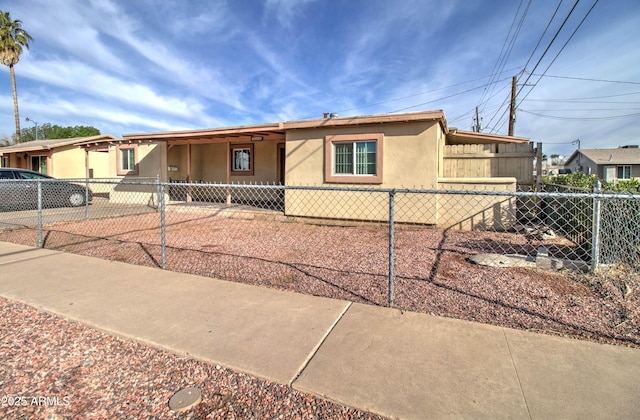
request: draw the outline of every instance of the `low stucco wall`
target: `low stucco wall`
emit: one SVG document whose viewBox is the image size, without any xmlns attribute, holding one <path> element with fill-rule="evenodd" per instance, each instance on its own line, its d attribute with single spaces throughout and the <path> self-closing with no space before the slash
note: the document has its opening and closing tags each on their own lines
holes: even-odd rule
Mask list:
<svg viewBox="0 0 640 420">
<path fill-rule="evenodd" d="M 443 179 L 438 182 L 438 193 L 432 192 L 427 193 L 397 192 L 394 199 L 395 222 L 434 225 L 440 228 L 454 228 L 464 230 L 509 230 L 516 222 L 516 199 L 510 196 L 483 194 L 489 192 L 516 192 L 516 178 L 479 178 L 477 179 Z M 389 218 L 389 192 L 363 191 L 306 190 L 287 189 L 285 193 L 285 215 L 316 218 L 388 222 Z M 462 194 L 451 194 L 444 191 L 469 192 Z"/>
<path fill-rule="evenodd" d="M 483 195 L 492 192 L 516 192 L 516 178 L 451 178 L 438 180 L 438 190 L 461 191 L 466 191 L 468 194 L 438 194 L 438 217 L 437 226 L 441 228 L 454 228 L 462 230 L 508 230 L 516 223 L 516 198 L 502 195 Z M 482 192 L 483 194 L 474 194 L 474 191 Z"/>
</svg>

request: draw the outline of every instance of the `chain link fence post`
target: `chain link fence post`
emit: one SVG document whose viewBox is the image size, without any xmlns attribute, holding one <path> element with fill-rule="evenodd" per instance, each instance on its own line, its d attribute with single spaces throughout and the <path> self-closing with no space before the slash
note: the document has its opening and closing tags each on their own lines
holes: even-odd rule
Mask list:
<svg viewBox="0 0 640 420">
<path fill-rule="evenodd" d="M 85 220 L 89 220 L 89 179 L 87 176 L 85 179 Z"/>
<path fill-rule="evenodd" d="M 593 208 L 592 239 L 592 258 L 591 271 L 595 272 L 598 267 L 599 262 L 600 244 L 600 235 L 601 213 L 601 199 L 594 195 Z M 595 180 L 593 192 L 595 194 L 600 194 L 602 185 L 600 180 Z"/>
<path fill-rule="evenodd" d="M 43 207 L 42 186 L 42 182 L 39 180 L 37 180 L 37 231 L 38 229 L 37 236 L 37 246 L 42 249 L 43 246 Z"/>
<path fill-rule="evenodd" d="M 389 284 L 388 297 L 389 307 L 392 307 L 394 302 L 394 233 L 394 222 L 395 190 L 391 190 L 389 193 L 389 260 L 389 267 L 388 278 Z"/>
<path fill-rule="evenodd" d="M 159 182 L 159 178 L 157 181 L 158 202 L 158 206 L 160 211 L 161 249 L 161 268 L 166 270 L 166 240 L 165 207 L 165 185 Z"/>
</svg>

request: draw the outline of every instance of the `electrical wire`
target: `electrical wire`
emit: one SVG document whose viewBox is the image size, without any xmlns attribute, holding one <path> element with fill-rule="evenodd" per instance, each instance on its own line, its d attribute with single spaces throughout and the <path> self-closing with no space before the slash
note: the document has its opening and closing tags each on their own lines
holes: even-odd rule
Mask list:
<svg viewBox="0 0 640 420">
<path fill-rule="evenodd" d="M 553 14 L 549 20 L 545 29 L 541 35 L 536 45 L 530 55 L 526 63 L 523 68 L 525 71 L 534 55 L 541 43 L 550 26 L 553 21 L 563 2 L 563 0 L 560 0 Z"/>
<path fill-rule="evenodd" d="M 491 72 L 494 74 L 490 80 L 492 84 L 497 76 L 503 73 L 503 70 L 512 51 L 529 10 L 531 4 L 531 0 L 529 0 L 514 32 L 511 34 L 522 4 L 523 0 L 521 0 L 504 43 L 495 65 Z M 485 90 L 477 105 L 484 112 L 488 99 L 485 102 L 485 95 L 493 96 L 494 83 L 489 91 Z M 508 45 L 506 52 L 505 48 Z"/>
<path fill-rule="evenodd" d="M 629 114 L 623 115 L 614 116 L 594 117 L 564 117 L 556 116 L 541 114 L 533 112 L 526 110 L 520 109 L 520 111 L 526 113 L 537 116 L 547 118 L 562 120 L 585 121 L 608 120 L 620 119 L 624 118 L 635 117 L 640 116 L 640 113 Z"/>
<path fill-rule="evenodd" d="M 480 89 L 487 86 L 487 84 L 479 86 L 460 92 L 456 93 L 443 97 L 435 99 L 422 103 L 393 111 L 389 113 L 396 113 L 423 106 L 434 102 L 439 101 L 464 94 L 472 91 Z M 497 83 L 511 78 L 505 78 L 495 83 Z"/>
<path fill-rule="evenodd" d="M 595 0 L 593 4 L 582 19 L 566 41 L 553 59 L 549 64 L 542 74 L 538 79 L 538 83 L 546 73 L 549 69 L 554 63 L 565 48 L 572 39 L 582 25 L 593 10 L 597 4 L 599 0 Z M 533 89 L 532 87 L 527 93 L 520 101 L 519 103 L 526 99 Z M 535 71 L 535 67 L 532 71 L 532 75 Z M 579 0 L 577 0 L 576 5 L 577 5 Z"/>
<path fill-rule="evenodd" d="M 463 85 L 487 78 L 493 75 L 486 75 L 480 77 L 451 85 L 443 87 L 406 96 L 393 98 L 352 108 L 336 111 L 337 114 L 341 114 L 352 111 L 393 102 L 420 96 L 439 91 L 449 89 L 454 87 Z M 504 71 L 503 73 L 512 71 L 518 68 L 511 68 Z M 480 87 L 485 87 L 489 84 L 485 84 Z"/>
<path fill-rule="evenodd" d="M 531 77 L 531 74 L 533 74 L 543 59 L 546 55 L 553 44 L 564 27 L 580 1 L 581 0 L 576 0 L 576 1 L 571 9 L 558 29 L 553 37 L 536 63 L 530 74 L 525 81 L 520 89 L 516 92 L 516 99 L 522 90 L 528 83 Z"/>
<path fill-rule="evenodd" d="M 575 80 L 587 81 L 600 82 L 612 83 L 627 84 L 640 85 L 640 82 L 623 81 L 607 80 L 599 79 L 583 78 L 575 77 L 561 76 L 557 76 L 542 74 L 533 74 L 532 72 L 531 76 L 535 76 L 544 77 L 564 79 Z M 594 5 L 595 7 L 595 2 Z"/>
</svg>

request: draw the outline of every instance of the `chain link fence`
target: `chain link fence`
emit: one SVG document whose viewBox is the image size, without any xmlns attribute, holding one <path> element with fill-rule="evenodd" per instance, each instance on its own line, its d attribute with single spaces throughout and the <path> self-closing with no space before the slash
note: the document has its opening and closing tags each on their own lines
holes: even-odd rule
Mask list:
<svg viewBox="0 0 640 420">
<path fill-rule="evenodd" d="M 607 270 L 612 267 L 636 272 L 640 267 L 640 196 L 597 192 L 548 190 L 543 192 L 518 192 L 478 190 L 399 189 L 159 182 L 155 179 L 117 180 L 82 179 L 78 180 L 0 180 L 0 240 L 19 243 L 252 284 L 262 284 L 301 292 L 391 306 L 398 292 L 406 298 L 415 292 L 407 286 L 409 279 L 429 279 L 443 264 L 444 253 L 463 262 L 474 256 L 487 254 L 498 264 L 516 263 L 523 267 L 585 271 Z"/>
</svg>

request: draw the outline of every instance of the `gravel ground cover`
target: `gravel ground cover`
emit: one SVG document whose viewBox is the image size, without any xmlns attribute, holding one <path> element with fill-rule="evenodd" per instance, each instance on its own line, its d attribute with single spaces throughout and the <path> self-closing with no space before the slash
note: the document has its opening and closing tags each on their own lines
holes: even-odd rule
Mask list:
<svg viewBox="0 0 640 420">
<path fill-rule="evenodd" d="M 476 265 L 467 260 L 473 254 L 504 249 L 531 254 L 538 244 L 522 235 L 510 233 L 429 229 L 416 226 L 399 226 L 395 234 L 395 306 L 402 309 L 527 330 L 640 348 L 640 281 L 627 272 L 611 270 L 599 275 L 593 275 L 520 268 L 497 268 Z M 377 305 L 386 305 L 388 301 L 388 229 L 383 225 L 326 226 L 306 223 L 226 218 L 201 212 L 168 212 L 166 217 L 167 269 L 303 293 Z M 44 232 L 45 247 L 101 258 L 158 267 L 161 260 L 159 219 L 157 214 L 143 215 L 51 225 Z M 33 230 L 0 231 L 0 239 L 34 246 L 35 234 Z"/>
<path fill-rule="evenodd" d="M 0 298 L 0 388 L 1 392 L 0 419 L 148 419 L 152 418 L 215 419 L 281 418 L 296 419 L 334 418 L 349 419 L 376 419 L 380 417 L 336 404 L 298 392 L 286 386 L 272 383 L 214 365 L 154 349 L 139 343 L 118 338 L 38 310 L 21 303 Z M 174 393 L 186 387 L 198 387 L 202 393 L 202 402 L 184 413 L 173 413 L 167 404 Z"/>
<path fill-rule="evenodd" d="M 0 299 L 0 387 L 2 394 L 1 418 L 377 418 L 370 414 L 348 408 L 230 370 L 157 350 L 129 340 L 119 339 L 16 302 Z M 472 254 L 507 249 L 530 255 L 538 245 L 521 235 L 491 232 L 467 232 L 399 226 L 395 235 L 395 304 L 397 308 L 557 335 L 640 348 L 640 285 L 637 278 L 624 271 L 609 270 L 599 276 L 521 268 L 500 268 L 479 266 L 467 261 Z M 268 287 L 377 305 L 386 305 L 388 293 L 388 231 L 384 225 L 332 226 L 259 220 L 232 219 L 197 213 L 167 213 L 167 269 Z M 161 259 L 160 231 L 157 213 L 100 220 L 62 223 L 46 226 L 43 239 L 46 248 L 124 262 L 159 267 Z M 168 402 L 174 391 L 194 385 L 203 391 L 203 402 L 182 416 L 169 411 Z M 35 246 L 36 230 L 25 228 L 0 230 L 0 240 Z"/>
</svg>

